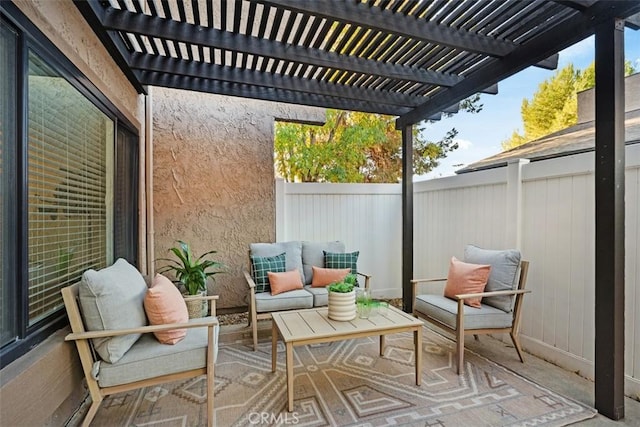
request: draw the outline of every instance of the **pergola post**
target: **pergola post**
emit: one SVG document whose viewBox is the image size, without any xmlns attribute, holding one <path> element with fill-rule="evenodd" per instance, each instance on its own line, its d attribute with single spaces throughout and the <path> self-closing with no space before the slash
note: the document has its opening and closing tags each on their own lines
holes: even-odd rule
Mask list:
<svg viewBox="0 0 640 427">
<path fill-rule="evenodd" d="M 412 289 L 410 281 L 413 277 L 413 169 L 413 126 L 410 125 L 402 127 L 402 287 L 403 309 L 406 312 L 412 312 Z"/>
<path fill-rule="evenodd" d="M 624 418 L 624 340 L 625 232 L 625 139 L 624 116 L 624 21 L 612 19 L 598 26 L 595 35 L 595 116 L 596 120 L 595 155 L 595 407 L 602 414 L 614 420 Z"/>
</svg>

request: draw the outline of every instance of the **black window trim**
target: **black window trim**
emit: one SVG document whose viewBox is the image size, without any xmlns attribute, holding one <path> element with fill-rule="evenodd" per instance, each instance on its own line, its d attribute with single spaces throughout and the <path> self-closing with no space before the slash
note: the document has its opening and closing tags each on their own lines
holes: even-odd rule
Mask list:
<svg viewBox="0 0 640 427">
<path fill-rule="evenodd" d="M 75 88 L 114 122 L 114 147 L 119 127 L 122 127 L 139 139 L 139 129 L 80 71 L 22 12 L 17 6 L 10 2 L 0 1 L 0 18 L 18 31 L 17 57 L 21 59 L 18 65 L 17 130 L 18 145 L 17 149 L 16 186 L 16 206 L 21 207 L 18 214 L 10 213 L 9 218 L 16 226 L 16 237 L 13 248 L 17 259 L 26 260 L 28 256 L 27 178 L 27 160 L 26 121 L 28 104 L 27 100 L 28 86 L 27 88 L 28 53 L 30 48 L 55 69 Z M 18 338 L 0 349 L 0 370 L 52 335 L 56 331 L 69 324 L 65 311 L 61 310 L 28 327 L 28 262 L 22 262 L 15 266 L 13 278 L 16 284 L 15 295 L 17 305 L 16 315 Z"/>
</svg>

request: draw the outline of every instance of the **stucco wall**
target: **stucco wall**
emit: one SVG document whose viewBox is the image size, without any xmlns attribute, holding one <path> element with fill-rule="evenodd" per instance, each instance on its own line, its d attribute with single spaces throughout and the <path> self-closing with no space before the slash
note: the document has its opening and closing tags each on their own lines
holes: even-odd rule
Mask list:
<svg viewBox="0 0 640 427">
<path fill-rule="evenodd" d="M 228 273 L 216 276 L 215 284 L 209 284 L 209 293 L 220 295 L 218 307 L 227 308 L 246 306 L 245 300 L 247 288 L 241 272 L 248 264 L 248 247 L 251 242 L 270 242 L 275 240 L 275 186 L 273 156 L 273 128 L 275 119 L 320 122 L 324 121 L 324 109 L 247 100 L 237 98 L 153 87 L 153 114 L 155 259 L 171 256 L 168 250 L 179 239 L 190 243 L 197 255 L 210 250 L 218 250 L 218 259 L 228 265 Z"/>
<path fill-rule="evenodd" d="M 86 393 L 82 383 L 83 377 L 74 344 L 64 342 L 64 335 L 69 331 L 62 329 L 35 348 L 0 371 L 0 425 L 63 425 L 78 407 Z M 144 110 L 143 97 L 139 96 L 104 48 L 71 1 L 13 1 L 16 5 L 63 53 L 119 110 L 136 128 L 144 142 L 144 129 L 140 126 L 144 121 Z"/>
</svg>

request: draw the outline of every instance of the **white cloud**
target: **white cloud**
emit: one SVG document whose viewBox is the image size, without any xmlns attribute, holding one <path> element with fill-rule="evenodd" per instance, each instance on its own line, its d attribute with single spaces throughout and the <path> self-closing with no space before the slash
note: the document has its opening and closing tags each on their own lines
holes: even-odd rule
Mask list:
<svg viewBox="0 0 640 427">
<path fill-rule="evenodd" d="M 459 148 L 457 149 L 466 150 L 470 149 L 473 145 L 473 144 L 471 141 L 463 139 L 459 139 L 458 138 L 454 139 L 454 142 L 458 144 Z"/>
</svg>

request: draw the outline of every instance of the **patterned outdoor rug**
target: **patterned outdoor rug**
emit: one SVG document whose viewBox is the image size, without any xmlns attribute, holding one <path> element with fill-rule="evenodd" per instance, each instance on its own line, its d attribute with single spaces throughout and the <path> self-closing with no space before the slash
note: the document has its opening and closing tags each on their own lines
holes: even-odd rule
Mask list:
<svg viewBox="0 0 640 427">
<path fill-rule="evenodd" d="M 259 350 L 254 353 L 247 344 L 225 344 L 221 346 L 216 367 L 215 393 L 216 421 L 218 426 L 282 425 L 315 426 L 562 426 L 593 417 L 595 410 L 543 388 L 467 350 L 465 354 L 465 375 L 457 376 L 453 369 L 453 342 L 424 328 L 422 386 L 415 386 L 413 339 L 410 333 L 387 335 L 385 357 L 378 357 L 378 337 L 299 347 L 294 348 L 295 376 L 295 407 L 293 413 L 286 412 L 286 382 L 284 348 L 280 342 L 277 373 L 271 373 L 271 342 L 261 342 Z M 206 426 L 206 381 L 201 377 L 117 395 L 105 399 L 92 425 L 99 426 Z"/>
</svg>

